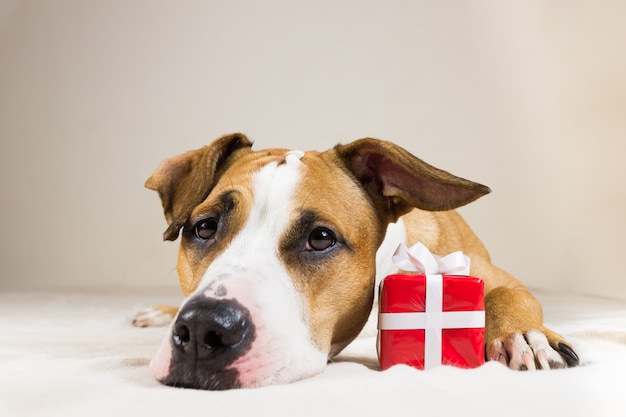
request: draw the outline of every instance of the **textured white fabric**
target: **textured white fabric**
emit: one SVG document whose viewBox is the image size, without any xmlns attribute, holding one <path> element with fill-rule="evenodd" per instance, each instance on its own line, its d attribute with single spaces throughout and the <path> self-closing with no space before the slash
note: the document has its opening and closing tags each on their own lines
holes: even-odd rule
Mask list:
<svg viewBox="0 0 626 417">
<path fill-rule="evenodd" d="M 167 329 L 163 327 L 142 329 L 132 327 L 129 317 L 140 308 L 165 302 L 177 304 L 182 300 L 175 297 L 25 293 L 0 293 L 0 416 L 185 416 L 329 416 L 486 416 L 493 415 L 522 416 L 536 415 L 567 416 L 626 416 L 626 303 L 588 297 L 540 294 L 548 324 L 567 337 L 579 352 L 583 365 L 575 369 L 529 372 L 515 372 L 493 362 L 472 371 L 442 366 L 425 372 L 400 365 L 384 372 L 377 371 L 375 315 L 359 338 L 318 376 L 291 384 L 255 389 L 214 392 L 178 389 L 162 386 L 153 380 L 147 367 Z"/>
</svg>

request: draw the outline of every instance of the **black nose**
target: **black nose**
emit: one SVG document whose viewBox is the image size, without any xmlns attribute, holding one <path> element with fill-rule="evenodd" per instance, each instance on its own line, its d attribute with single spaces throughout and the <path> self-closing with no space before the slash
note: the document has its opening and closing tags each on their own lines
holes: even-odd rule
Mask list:
<svg viewBox="0 0 626 417">
<path fill-rule="evenodd" d="M 203 359 L 214 359 L 226 354 L 243 340 L 249 330 L 250 320 L 248 311 L 231 300 L 195 299 L 187 304 L 180 312 L 173 328 L 172 341 L 173 345 L 192 360 Z"/>
<path fill-rule="evenodd" d="M 169 376 L 164 382 L 169 385 L 192 388 L 209 389 L 226 389 L 238 387 L 238 372 L 234 369 L 228 369 L 228 366 L 250 349 L 255 336 L 255 329 L 248 310 L 235 300 L 219 300 L 202 297 L 198 297 L 186 303 L 179 313 L 172 330 L 171 342 L 173 353 Z"/>
</svg>

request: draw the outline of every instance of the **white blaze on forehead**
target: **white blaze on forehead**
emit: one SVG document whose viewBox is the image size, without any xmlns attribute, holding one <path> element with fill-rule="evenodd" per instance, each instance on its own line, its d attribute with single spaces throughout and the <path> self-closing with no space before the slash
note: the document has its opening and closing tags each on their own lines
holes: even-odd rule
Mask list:
<svg viewBox="0 0 626 417">
<path fill-rule="evenodd" d="M 253 201 L 245 225 L 233 239 L 227 249 L 214 260 L 207 270 L 197 292 L 209 297 L 223 297 L 237 300 L 249 310 L 256 329 L 256 336 L 250 351 L 232 365 L 239 373 L 239 382 L 244 386 L 254 386 L 274 382 L 288 381 L 311 375 L 322 370 L 326 363 L 327 355 L 312 344 L 310 331 L 306 323 L 306 313 L 304 303 L 279 255 L 280 239 L 289 226 L 291 214 L 299 205 L 294 201 L 293 196 L 302 176 L 302 152 L 288 152 L 283 163 L 273 162 L 264 166 L 252 176 Z"/>
<path fill-rule="evenodd" d="M 300 179 L 303 153 L 292 151 L 286 154 L 285 163 L 281 164 L 273 162 L 263 167 L 252 179 L 254 197 L 252 209 L 249 218 L 241 235 L 247 235 L 251 233 L 257 237 L 261 237 L 268 245 L 271 241 L 275 248 L 278 243 L 278 239 L 287 226 L 293 203 L 293 194 Z M 256 235 L 261 232 L 263 236 Z"/>
<path fill-rule="evenodd" d="M 289 164 L 299 163 L 300 161 L 303 157 L 305 153 L 303 151 L 297 150 L 293 150 L 286 153 L 286 162 Z"/>
<path fill-rule="evenodd" d="M 288 227 L 291 214 L 295 205 L 293 198 L 294 192 L 301 178 L 302 157 L 303 153 L 291 151 L 286 154 L 285 163 L 272 162 L 264 166 L 253 175 L 251 182 L 253 193 L 253 200 L 246 223 L 240 232 L 234 238 L 227 249 L 208 268 L 198 290 L 215 281 L 219 276 L 220 281 L 230 275 L 231 271 L 241 272 L 245 270 L 258 275 L 266 274 L 281 277 L 290 281 L 284 266 L 278 258 L 278 247 L 280 238 Z M 249 268 L 258 268 L 256 272 L 249 271 Z"/>
</svg>

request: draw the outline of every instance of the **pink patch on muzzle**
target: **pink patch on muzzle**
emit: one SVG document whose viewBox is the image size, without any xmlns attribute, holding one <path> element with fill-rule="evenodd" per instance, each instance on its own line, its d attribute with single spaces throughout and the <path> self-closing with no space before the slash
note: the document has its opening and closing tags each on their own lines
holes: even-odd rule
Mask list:
<svg viewBox="0 0 626 417">
<path fill-rule="evenodd" d="M 158 381 L 162 381 L 169 375 L 171 363 L 172 355 L 172 348 L 170 344 L 170 337 L 168 332 L 168 336 L 164 338 L 160 347 L 157 352 L 156 356 L 152 360 L 150 363 L 150 369 L 152 374 Z"/>
</svg>

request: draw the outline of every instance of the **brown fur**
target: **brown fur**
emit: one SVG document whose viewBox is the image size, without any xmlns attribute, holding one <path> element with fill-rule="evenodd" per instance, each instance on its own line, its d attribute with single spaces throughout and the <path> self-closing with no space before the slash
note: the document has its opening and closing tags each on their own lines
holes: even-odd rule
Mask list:
<svg viewBox="0 0 626 417">
<path fill-rule="evenodd" d="M 332 357 L 355 338 L 367 319 L 373 300 L 376 250 L 382 241 L 388 223 L 402 218 L 407 230 L 407 244 L 422 242 L 435 254 L 444 255 L 460 249 L 472 259 L 472 274 L 485 281 L 486 335 L 486 353 L 489 358 L 497 359 L 503 342 L 512 335 L 537 329 L 545 334 L 551 346 L 563 355 L 564 338 L 544 327 L 541 306 L 518 280 L 492 264 L 487 250 L 454 208 L 464 205 L 489 192 L 487 187 L 452 175 L 429 165 L 392 143 L 371 139 L 362 139 L 321 153 L 308 151 L 303 158 L 303 181 L 294 198 L 302 204 L 293 210 L 290 231 L 281 239 L 279 251 L 306 308 L 308 324 L 315 344 Z M 251 143 L 242 134 L 223 136 L 207 147 L 167 160 L 146 183 L 147 187 L 159 192 L 169 226 L 164 235 L 164 239 L 175 240 L 182 228 L 219 211 L 226 193 L 235 201 L 233 212 L 229 215 L 220 239 L 208 253 L 198 252 L 182 238 L 177 268 L 182 292 L 187 296 L 196 289 L 209 264 L 221 253 L 245 222 L 253 199 L 251 182 L 252 174 L 271 161 L 284 162 L 285 150 L 250 151 Z M 340 240 L 345 243 L 332 259 L 302 267 L 296 251 L 290 250 L 299 216 L 308 211 L 314 213 L 316 221 L 324 226 L 335 227 Z M 572 352 L 567 359 L 578 358 L 566 344 L 565 356 Z"/>
<path fill-rule="evenodd" d="M 456 211 L 434 212 L 415 210 L 402 217 L 406 225 L 408 245 L 421 241 L 431 252 L 442 256 L 461 249 L 472 261 L 472 275 L 483 279 L 485 286 L 486 332 L 485 337 L 488 356 L 491 352 L 495 342 L 502 341 L 511 334 L 518 332 L 524 333 L 532 329 L 541 331 L 547 336 L 551 346 L 555 347 L 564 342 L 563 337 L 543 327 L 543 317 L 541 305 L 523 285 L 511 275 L 493 264 L 486 249 L 467 224 Z"/>
<path fill-rule="evenodd" d="M 364 325 L 371 309 L 374 290 L 374 281 L 371 274 L 375 267 L 375 259 L 371 254 L 375 253 L 382 240 L 384 229 L 378 218 L 375 209 L 361 187 L 352 181 L 345 171 L 342 179 L 338 174 L 334 159 L 327 153 L 303 157 L 304 168 L 312 174 L 304 173 L 302 183 L 295 197 L 295 201 L 303 201 L 303 207 L 314 207 L 320 221 L 327 224 L 342 225 L 350 225 L 337 230 L 341 235 L 342 240 L 349 242 L 349 249 L 343 252 L 336 262 L 316 270 L 303 270 L 291 262 L 286 263 L 292 276 L 300 276 L 305 299 L 309 306 L 309 311 L 313 312 L 309 325 L 318 345 L 332 355 L 338 352 L 357 336 Z M 342 300 L 339 306 L 336 300 Z"/>
</svg>

